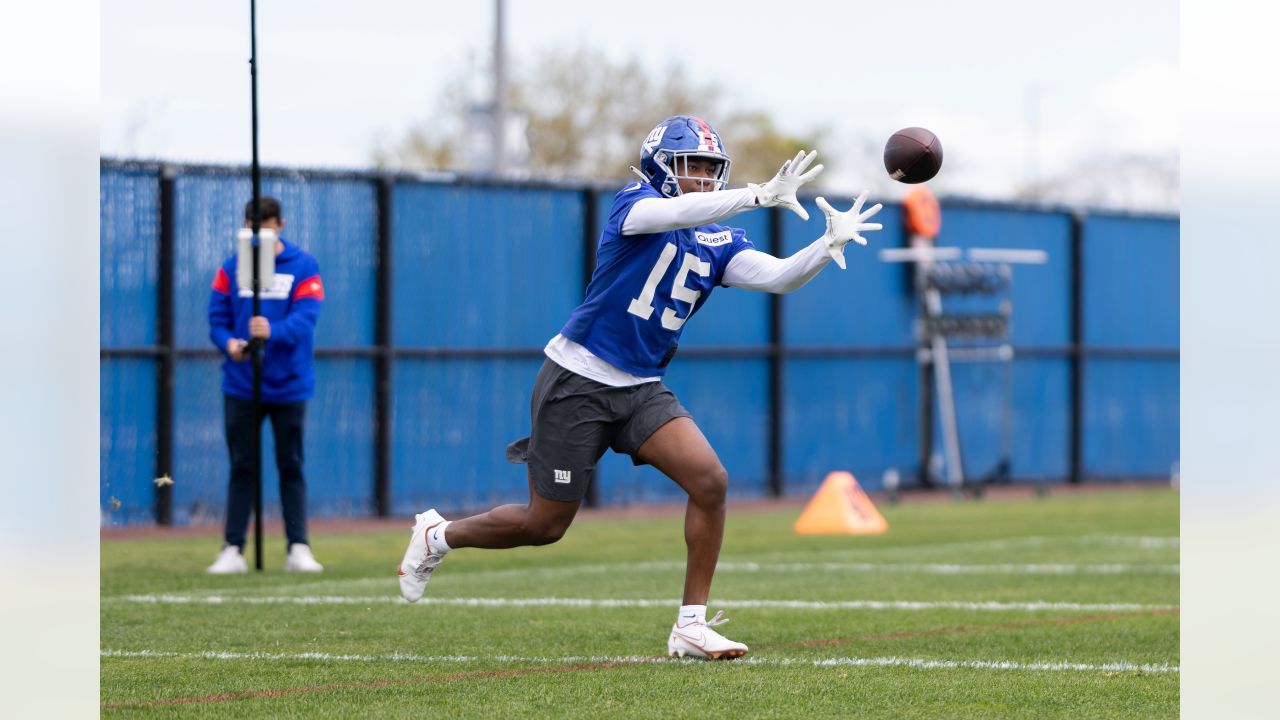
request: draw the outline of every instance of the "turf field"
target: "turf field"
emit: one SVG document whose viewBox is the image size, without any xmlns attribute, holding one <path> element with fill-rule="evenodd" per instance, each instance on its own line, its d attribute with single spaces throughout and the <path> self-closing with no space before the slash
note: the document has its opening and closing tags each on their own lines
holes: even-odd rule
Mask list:
<svg viewBox="0 0 1280 720">
<path fill-rule="evenodd" d="M 506 551 L 459 550 L 448 556 L 416 606 L 399 600 L 395 572 L 410 526 L 391 532 L 314 535 L 311 542 L 327 572 L 317 577 L 283 573 L 283 541 L 266 544 L 267 572 L 221 578 L 202 574 L 218 549 L 215 537 L 103 541 L 101 548 L 101 696 L 104 716 L 120 716 L 510 718 L 620 717 L 1169 718 L 1179 715 L 1178 495 L 1164 489 L 1137 489 L 972 502 L 914 502 L 881 507 L 891 530 L 875 537 L 797 537 L 789 530 L 798 510 L 731 513 L 709 611 L 724 610 L 733 621 L 719 630 L 752 648 L 745 660 L 711 663 L 663 658 L 683 578 L 681 518 L 629 519 L 582 517 L 557 545 Z"/>
</svg>

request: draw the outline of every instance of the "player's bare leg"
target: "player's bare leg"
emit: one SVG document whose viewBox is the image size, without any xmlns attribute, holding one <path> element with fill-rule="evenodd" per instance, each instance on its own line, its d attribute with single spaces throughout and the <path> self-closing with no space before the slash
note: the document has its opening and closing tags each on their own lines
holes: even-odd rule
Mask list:
<svg viewBox="0 0 1280 720">
<path fill-rule="evenodd" d="M 682 657 L 689 655 L 710 659 L 733 659 L 747 654 L 748 646 L 722 636 L 711 627 L 727 622 L 719 612 L 710 622 L 705 617 L 707 601 L 723 537 L 728 476 L 716 454 L 691 418 L 681 417 L 665 423 L 635 453 L 639 459 L 652 465 L 677 482 L 689 495 L 685 519 L 685 537 L 687 548 L 687 561 L 683 603 L 668 640 L 668 654 Z"/>
<path fill-rule="evenodd" d="M 582 501 L 560 501 L 547 499 L 538 495 L 530 478 L 529 494 L 531 498 L 526 505 L 509 504 L 496 507 L 485 513 L 450 522 L 447 529 L 447 541 L 452 548 L 467 547 L 497 549 L 534 545 L 545 545 L 559 541 L 573 520 Z"/>
<path fill-rule="evenodd" d="M 652 465 L 679 484 L 688 494 L 684 530 L 687 549 L 687 562 L 683 601 L 687 605 L 706 605 L 722 541 L 725 521 L 725 501 L 728 477 L 714 450 L 691 418 L 681 417 L 668 422 L 651 435 L 636 453 L 640 460 Z"/>
<path fill-rule="evenodd" d="M 559 540 L 572 522 L 580 503 L 549 500 L 537 495 L 530 477 L 530 501 L 527 505 L 510 504 L 497 507 L 485 513 L 454 521 L 447 521 L 433 509 L 417 515 L 406 552 L 397 570 L 402 596 L 411 602 L 419 601 L 431 575 L 447 553 L 459 547 L 472 547 L 496 549 L 549 544 Z"/>
</svg>

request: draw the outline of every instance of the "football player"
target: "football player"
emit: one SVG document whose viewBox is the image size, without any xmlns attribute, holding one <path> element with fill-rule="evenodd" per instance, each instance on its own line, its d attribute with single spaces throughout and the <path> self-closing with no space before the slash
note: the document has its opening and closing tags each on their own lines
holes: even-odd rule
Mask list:
<svg viewBox="0 0 1280 720">
<path fill-rule="evenodd" d="M 684 532 L 688 552 L 682 604 L 668 638 L 668 654 L 715 659 L 743 657 L 749 649 L 712 629 L 725 621 L 722 612 L 707 620 L 706 606 L 724 531 L 727 472 L 693 418 L 661 380 L 675 353 L 684 326 L 719 285 L 782 294 L 802 287 L 833 259 L 844 269 L 843 247 L 849 242 L 866 243 L 860 232 L 882 229 L 880 224 L 866 222 L 882 205 L 863 210 L 865 191 L 848 212 L 838 212 L 821 197 L 816 200 L 826 219 L 826 231 L 804 249 L 783 260 L 756 249 L 743 230 L 719 223 L 754 208 L 782 206 L 807 220 L 809 215 L 796 198 L 797 190 L 822 172 L 822 164 L 811 166 L 817 153 L 800 151 L 767 183 L 726 190 L 731 163 L 717 132 L 700 117 L 674 116 L 657 125 L 641 144 L 639 179 L 618 191 L 598 247 L 596 266 L 584 299 L 545 348 L 546 358 L 533 385 L 531 435 L 508 446 L 508 458 L 528 465 L 529 503 L 504 505 L 471 517 L 447 522 L 433 509 L 417 515 L 410 543 L 398 569 L 402 595 L 412 603 L 420 598 L 431 574 L 449 550 L 462 547 L 497 548 L 550 544 L 560 539 L 573 520 L 605 449 L 630 455 L 635 464 L 652 464 L 688 493 Z"/>
</svg>

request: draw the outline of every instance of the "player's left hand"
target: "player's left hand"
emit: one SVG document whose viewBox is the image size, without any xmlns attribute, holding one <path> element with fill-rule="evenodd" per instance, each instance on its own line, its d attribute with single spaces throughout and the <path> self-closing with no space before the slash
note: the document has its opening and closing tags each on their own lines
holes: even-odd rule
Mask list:
<svg viewBox="0 0 1280 720">
<path fill-rule="evenodd" d="M 249 333 L 251 338 L 260 338 L 264 340 L 269 339 L 271 335 L 271 331 L 270 324 L 267 318 L 263 316 L 255 316 L 250 319 L 249 328 Z"/>
<path fill-rule="evenodd" d="M 864 222 L 881 210 L 882 204 L 878 203 L 863 212 L 862 207 L 868 197 L 869 191 L 863 191 L 856 200 L 851 210 L 844 212 L 837 211 L 821 196 L 816 199 L 816 203 L 826 216 L 826 231 L 822 237 L 826 242 L 828 251 L 833 259 L 841 269 L 846 269 L 846 264 L 843 253 L 844 247 L 850 240 L 866 246 L 866 239 L 859 234 L 864 231 L 882 230 L 881 223 L 870 223 Z"/>
<path fill-rule="evenodd" d="M 824 166 L 820 164 L 805 172 L 816 156 L 816 151 L 807 152 L 800 150 L 794 158 L 785 161 L 773 179 L 763 185 L 749 183 L 748 187 L 755 193 L 758 206 L 769 207 L 781 205 L 793 211 L 804 220 L 809 220 L 808 214 L 796 197 L 796 191 L 804 184 L 812 180 L 823 170 Z"/>
</svg>

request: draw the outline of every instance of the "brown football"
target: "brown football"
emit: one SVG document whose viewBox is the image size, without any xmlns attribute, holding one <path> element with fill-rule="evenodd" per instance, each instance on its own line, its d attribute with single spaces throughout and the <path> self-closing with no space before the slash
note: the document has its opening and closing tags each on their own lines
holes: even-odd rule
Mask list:
<svg viewBox="0 0 1280 720">
<path fill-rule="evenodd" d="M 935 134 L 926 129 L 918 127 L 909 127 L 896 132 L 889 138 L 884 151 L 884 161 L 886 169 L 892 179 L 905 183 L 914 184 L 924 182 L 934 177 L 940 169 L 943 158 L 943 151 L 941 143 Z"/>
</svg>

